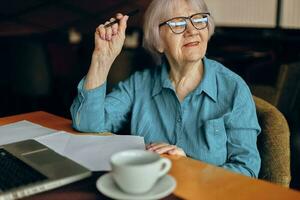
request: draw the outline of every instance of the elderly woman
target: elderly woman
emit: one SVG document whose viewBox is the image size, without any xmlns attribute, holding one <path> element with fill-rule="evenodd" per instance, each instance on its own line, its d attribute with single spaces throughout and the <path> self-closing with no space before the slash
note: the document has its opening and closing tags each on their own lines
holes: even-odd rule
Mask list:
<svg viewBox="0 0 300 200">
<path fill-rule="evenodd" d="M 214 23 L 203 0 L 153 0 L 145 13 L 144 32 L 144 46 L 153 54 L 159 66 L 141 72 L 137 72 L 124 82 L 120 82 L 114 91 L 106 96 L 106 82 L 110 67 L 120 52 L 124 43 L 126 26 L 128 17 L 121 14 L 115 15 L 119 22 L 111 26 L 104 26 L 116 19 L 113 18 L 97 28 L 95 34 L 95 45 L 89 70 L 86 76 L 78 85 L 78 94 L 71 107 L 74 129 L 85 132 L 118 132 L 127 121 L 131 123 L 131 134 L 144 137 L 147 150 L 156 152 L 160 154 L 166 154 L 186 156 L 219 166 L 252 177 L 257 177 L 260 169 L 260 158 L 256 143 L 260 128 L 257 120 L 255 106 L 249 89 L 242 79 L 219 63 L 205 57 L 208 41 L 214 31 Z"/>
</svg>

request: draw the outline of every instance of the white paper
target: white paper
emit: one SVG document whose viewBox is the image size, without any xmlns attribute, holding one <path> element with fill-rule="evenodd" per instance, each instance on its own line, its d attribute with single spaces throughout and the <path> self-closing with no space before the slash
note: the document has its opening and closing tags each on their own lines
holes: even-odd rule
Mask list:
<svg viewBox="0 0 300 200">
<path fill-rule="evenodd" d="M 69 158 L 84 166 L 90 170 L 94 171 L 111 170 L 110 163 L 109 163 L 111 155 L 117 152 L 130 149 L 145 149 L 145 146 L 143 137 L 127 135 L 126 136 L 114 135 L 110 136 L 86 135 L 76 135 L 61 131 L 53 134 L 36 138 L 37 141 L 43 144 L 56 151 L 56 152 Z"/>
<path fill-rule="evenodd" d="M 83 135 L 85 134 L 77 135 L 61 131 L 53 130 L 25 120 L 2 126 L 0 126 L 0 145 L 11 143 L 28 139 L 34 139 L 50 148 L 60 154 L 69 158 L 93 171 L 111 170 L 109 161 L 112 154 L 123 150 L 134 149 L 145 149 L 145 146 L 143 137 L 127 135 L 126 136 L 122 135 L 101 136 L 101 134 L 97 135 Z"/>
<path fill-rule="evenodd" d="M 56 130 L 50 129 L 28 121 L 25 120 L 17 122 L 1 126 L 0 127 L 0 145 L 7 144 L 33 138 L 40 136 L 47 135 L 56 132 Z"/>
</svg>

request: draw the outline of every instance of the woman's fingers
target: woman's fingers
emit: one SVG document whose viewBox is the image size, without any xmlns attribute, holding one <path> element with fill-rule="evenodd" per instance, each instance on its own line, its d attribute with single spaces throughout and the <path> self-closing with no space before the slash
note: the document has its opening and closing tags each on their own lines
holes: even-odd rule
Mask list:
<svg viewBox="0 0 300 200">
<path fill-rule="evenodd" d="M 164 153 L 172 155 L 175 155 L 186 156 L 185 152 L 180 148 L 174 145 L 172 145 L 164 143 L 154 143 L 150 144 L 147 144 L 146 146 L 146 150 L 147 150 L 160 154 L 164 154 Z"/>
<path fill-rule="evenodd" d="M 125 34 L 125 32 L 127 25 L 127 21 L 129 17 L 126 15 L 124 16 L 121 14 L 116 17 L 120 20 L 118 28 L 118 32 L 119 30 L 120 32 Z"/>
<path fill-rule="evenodd" d="M 175 155 L 186 156 L 185 152 L 180 148 L 176 148 L 176 149 L 171 150 L 167 152 L 169 155 Z"/>
<path fill-rule="evenodd" d="M 168 152 L 173 150 L 176 149 L 176 146 L 172 145 L 167 145 L 162 147 L 161 147 L 155 150 L 156 153 L 161 154 L 168 153 Z"/>
<path fill-rule="evenodd" d="M 118 34 L 118 23 L 116 23 L 111 26 L 112 30 L 112 36 L 114 36 Z"/>
<path fill-rule="evenodd" d="M 146 146 L 146 148 L 147 150 L 155 152 L 161 154 L 165 153 L 176 148 L 176 146 L 175 145 L 171 145 L 164 143 L 156 143 L 152 144 L 148 145 L 150 146 Z"/>
<path fill-rule="evenodd" d="M 106 40 L 110 41 L 112 36 L 112 30 L 111 26 L 109 26 L 105 28 L 105 40 Z M 106 25 L 110 23 L 110 21 L 108 21 L 104 24 Z"/>
<path fill-rule="evenodd" d="M 106 31 L 104 25 L 102 24 L 98 26 L 97 31 L 99 34 L 101 39 L 104 40 L 105 40 Z"/>
<path fill-rule="evenodd" d="M 119 22 L 112 25 L 112 29 L 113 35 L 116 35 L 118 32 L 119 27 L 119 23 Z M 119 13 L 115 15 L 117 16 L 114 18 L 113 17 L 114 21 L 116 20 L 120 20 L 123 16 L 123 15 Z"/>
<path fill-rule="evenodd" d="M 104 40 L 110 41 L 116 35 L 120 32 L 125 35 L 125 32 L 127 25 L 128 16 L 124 16 L 121 14 L 119 12 L 116 16 L 116 18 L 112 18 L 108 21 L 103 24 L 99 25 L 96 30 L 96 33 L 98 33 L 101 39 Z M 104 26 L 116 20 L 117 18 L 119 21 L 119 22 L 107 27 Z"/>
<path fill-rule="evenodd" d="M 151 144 L 150 144 L 147 150 L 154 151 L 155 151 L 160 148 L 169 145 L 165 143 L 153 143 Z"/>
<path fill-rule="evenodd" d="M 111 29 L 111 37 L 112 37 L 117 34 L 118 30 L 118 23 L 115 23 L 110 26 L 106 28 L 109 29 L 107 30 Z M 115 18 L 111 18 L 109 21 L 109 23 L 111 23 L 117 20 Z"/>
</svg>

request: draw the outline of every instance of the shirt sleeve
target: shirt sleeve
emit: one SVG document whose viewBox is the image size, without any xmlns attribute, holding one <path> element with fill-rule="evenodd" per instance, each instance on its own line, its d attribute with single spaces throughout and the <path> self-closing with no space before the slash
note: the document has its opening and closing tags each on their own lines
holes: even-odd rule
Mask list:
<svg viewBox="0 0 300 200">
<path fill-rule="evenodd" d="M 261 130 L 257 119 L 256 110 L 254 102 L 251 93 L 249 89 L 246 85 L 242 85 L 235 94 L 232 111 L 228 119 L 225 123 L 227 135 L 227 161 L 222 167 L 238 173 L 257 178 L 260 169 L 261 161 L 259 153 L 257 147 L 257 137 Z"/>
<path fill-rule="evenodd" d="M 106 95 L 106 82 L 102 85 L 98 87 L 91 90 L 85 90 L 84 87 L 85 78 L 83 78 L 78 85 L 78 93 L 73 102 L 70 109 L 71 114 L 72 118 L 73 126 L 76 130 L 83 132 L 116 132 L 121 129 L 124 124 L 128 121 L 128 116 L 131 109 L 132 103 L 132 85 L 130 79 L 124 82 L 120 82 L 116 88 L 110 94 Z"/>
</svg>

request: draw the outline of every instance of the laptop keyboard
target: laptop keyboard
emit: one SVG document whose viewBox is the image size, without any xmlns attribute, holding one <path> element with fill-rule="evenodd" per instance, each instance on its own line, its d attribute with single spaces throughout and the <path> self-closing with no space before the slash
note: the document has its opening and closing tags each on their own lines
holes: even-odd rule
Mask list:
<svg viewBox="0 0 300 200">
<path fill-rule="evenodd" d="M 43 175 L 16 157 L 5 150 L 1 148 L 0 149 L 0 192 L 3 192 L 16 187 L 22 186 L 40 181 L 47 179 L 47 177 Z"/>
</svg>

